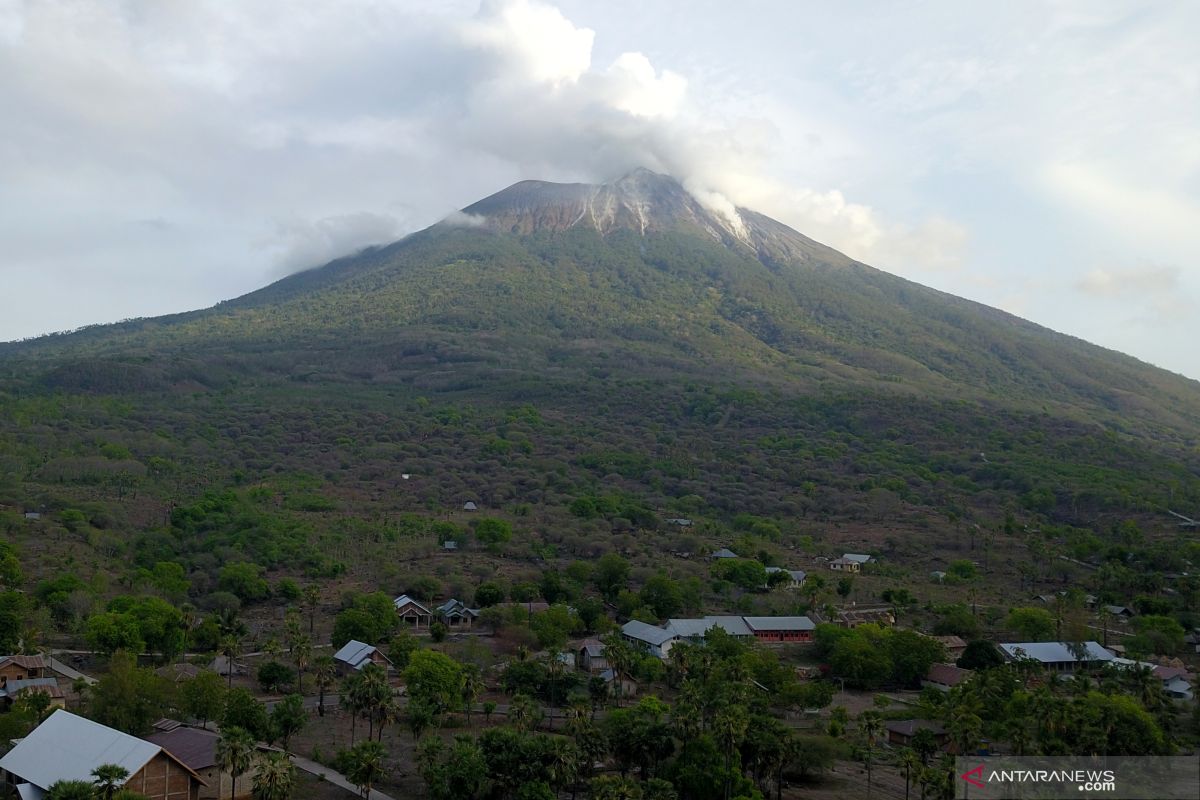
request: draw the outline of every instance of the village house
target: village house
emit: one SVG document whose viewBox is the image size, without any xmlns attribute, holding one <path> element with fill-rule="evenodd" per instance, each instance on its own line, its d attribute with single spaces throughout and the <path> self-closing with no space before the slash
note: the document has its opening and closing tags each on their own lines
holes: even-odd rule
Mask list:
<svg viewBox="0 0 1200 800">
<path fill-rule="evenodd" d="M 470 608 L 464 603 L 456 599 L 451 599 L 436 608 L 437 617 L 449 628 L 471 628 L 480 614 L 479 610 Z"/>
<path fill-rule="evenodd" d="M 932 638 L 942 644 L 946 651 L 949 661 L 955 661 L 962 656 L 966 649 L 967 644 L 961 637 L 954 635 L 932 636 Z"/>
<path fill-rule="evenodd" d="M 862 564 L 860 562 L 847 558 L 843 556 L 829 561 L 829 570 L 853 573 L 860 573 Z"/>
<path fill-rule="evenodd" d="M 1049 642 L 1006 643 L 997 645 L 1003 656 L 1010 661 L 1033 660 L 1049 670 L 1064 673 L 1071 673 L 1077 670 L 1097 667 L 1114 660 L 1114 655 L 1095 641 L 1077 643 Z"/>
<path fill-rule="evenodd" d="M 669 524 L 676 525 L 682 527 L 689 527 L 693 525 L 692 520 L 687 518 L 669 518 L 665 521 Z"/>
<path fill-rule="evenodd" d="M 39 799 L 54 783 L 66 780 L 92 781 L 92 771 L 104 764 L 117 764 L 130 774 L 123 787 L 153 800 L 199 800 L 199 793 L 206 783 L 198 774 L 161 746 L 129 735 L 60 709 L 53 713 L 0 760 L 0 772 L 23 800 Z"/>
<path fill-rule="evenodd" d="M 7 710 L 25 694 L 40 693 L 48 696 L 50 708 L 65 708 L 65 696 L 56 677 L 44 677 L 7 681 L 4 686 L 0 688 L 0 705 Z"/>
<path fill-rule="evenodd" d="M 779 573 L 783 573 L 788 575 L 789 581 L 785 584 L 787 588 L 795 589 L 802 587 L 806 579 L 806 573 L 802 570 L 793 570 L 776 567 L 766 567 L 766 571 L 768 575 L 768 581 L 770 581 L 770 576 Z"/>
<path fill-rule="evenodd" d="M 367 664 L 374 663 L 390 671 L 393 663 L 377 647 L 355 640 L 351 640 L 334 654 L 333 659 L 338 664 L 339 670 L 343 675 L 362 670 Z"/>
<path fill-rule="evenodd" d="M 904 747 L 911 747 L 915 734 L 921 730 L 930 730 L 939 749 L 945 749 L 949 738 L 943 726 L 934 721 L 919 719 L 890 721 L 885 723 L 889 743 Z"/>
<path fill-rule="evenodd" d="M 942 582 L 946 579 L 947 575 L 946 571 L 936 570 L 930 572 L 930 577 L 932 581 L 938 582 Z"/>
<path fill-rule="evenodd" d="M 744 622 L 751 631 L 756 639 L 763 642 L 811 642 L 815 628 L 814 622 L 808 616 L 792 616 L 788 617 L 744 617 Z"/>
<path fill-rule="evenodd" d="M 715 551 L 710 554 L 710 559 L 716 560 L 725 559 L 735 559 L 740 557 L 738 555 L 728 548 L 723 547 Z"/>
<path fill-rule="evenodd" d="M 621 629 L 622 637 L 634 646 L 664 660 L 668 655 L 672 645 L 679 640 L 679 635 L 634 619 L 624 624 Z"/>
<path fill-rule="evenodd" d="M 410 596 L 404 594 L 395 598 L 393 602 L 396 612 L 401 621 L 416 629 L 429 627 L 433 620 L 433 613 L 427 608 Z"/>
<path fill-rule="evenodd" d="M 206 784 L 200 787 L 198 800 L 217 800 L 230 797 L 232 790 L 232 776 L 217 765 L 216 752 L 219 734 L 213 731 L 186 726 L 175 720 L 161 720 L 154 725 L 156 732 L 143 738 L 148 742 L 159 746 L 202 779 Z M 250 768 L 239 775 L 238 782 L 239 795 L 246 793 L 252 785 L 257 770 L 252 760 Z"/>
<path fill-rule="evenodd" d="M 964 682 L 973 674 L 971 670 L 964 669 L 950 664 L 933 664 L 921 682 L 922 688 L 934 688 L 944 692 L 948 692 L 952 688 Z"/>
<path fill-rule="evenodd" d="M 1101 608 L 1109 614 L 1114 617 L 1120 618 L 1123 621 L 1134 616 L 1133 610 L 1125 606 L 1111 605 L 1106 605 Z"/>
<path fill-rule="evenodd" d="M 156 669 L 155 673 L 160 676 L 177 684 L 193 679 L 205 670 L 200 667 L 192 664 L 184 663 L 173 663 Z"/>
<path fill-rule="evenodd" d="M 0 688 L 4 687 L 9 680 L 22 680 L 45 677 L 48 665 L 43 655 L 10 655 L 0 657 Z"/>
<path fill-rule="evenodd" d="M 473 501 L 467 501 L 463 506 L 463 510 L 469 512 L 474 512 L 478 510 L 477 504 Z"/>
<path fill-rule="evenodd" d="M 618 681 L 615 671 L 610 668 L 600 672 L 599 676 L 605 683 L 611 696 L 620 696 L 624 698 L 636 697 L 638 690 L 638 685 L 636 681 L 627 675 L 622 675 Z"/>
<path fill-rule="evenodd" d="M 1163 690 L 1173 699 L 1180 700 L 1192 700 L 1194 696 L 1191 681 L 1192 677 L 1184 666 L 1172 666 L 1132 660 L 1120 657 L 1116 657 L 1110 662 L 1116 667 L 1123 669 L 1131 669 L 1137 667 L 1149 669 L 1153 675 L 1161 681 Z"/>
<path fill-rule="evenodd" d="M 858 563 L 862 566 L 875 561 L 874 557 L 866 554 L 844 553 L 842 558 Z"/>
<path fill-rule="evenodd" d="M 579 669 L 593 673 L 602 672 L 610 667 L 604 652 L 605 648 L 604 644 L 596 639 L 587 639 L 578 644 L 576 663 Z"/>
</svg>

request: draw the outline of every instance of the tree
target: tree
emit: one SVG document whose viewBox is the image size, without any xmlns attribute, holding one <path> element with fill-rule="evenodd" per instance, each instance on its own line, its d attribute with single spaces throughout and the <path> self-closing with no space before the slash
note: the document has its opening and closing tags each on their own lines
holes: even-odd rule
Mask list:
<svg viewBox="0 0 1200 800">
<path fill-rule="evenodd" d="M 349 767 L 345 776 L 363 792 L 366 800 L 370 800 L 372 786 L 383 776 L 386 751 L 381 743 L 372 741 L 363 741 L 352 747 L 347 753 L 346 760 Z"/>
<path fill-rule="evenodd" d="M 859 733 L 863 741 L 862 758 L 867 774 L 867 797 L 870 797 L 872 785 L 872 770 L 876 743 L 883 733 L 884 729 L 882 718 L 877 711 L 865 711 L 858 717 Z"/>
<path fill-rule="evenodd" d="M 202 721 L 202 727 L 206 729 L 208 721 L 220 716 L 224 707 L 226 689 L 224 681 L 216 673 L 206 670 L 180 684 L 178 694 L 181 710 L 189 716 Z"/>
<path fill-rule="evenodd" d="M 713 725 L 714 736 L 724 755 L 725 761 L 725 799 L 729 800 L 731 795 L 732 777 L 729 773 L 731 761 L 746 734 L 749 723 L 749 718 L 743 706 L 734 704 L 726 706 L 717 713 Z"/>
<path fill-rule="evenodd" d="M 1025 641 L 1043 641 L 1049 639 L 1055 632 L 1055 621 L 1053 616 L 1048 610 L 1032 607 L 1013 608 L 1005 619 L 1005 627 L 1013 631 Z"/>
<path fill-rule="evenodd" d="M 956 579 L 962 581 L 969 581 L 974 579 L 977 575 L 977 569 L 975 565 L 972 561 L 965 559 L 960 559 L 951 562 L 946 570 L 948 576 L 952 576 Z"/>
<path fill-rule="evenodd" d="M 227 564 L 220 569 L 218 580 L 218 585 L 221 590 L 229 592 L 235 595 L 244 603 L 254 602 L 266 599 L 270 594 L 270 589 L 268 583 L 262 576 L 262 569 L 259 565 L 247 562 L 235 562 Z"/>
<path fill-rule="evenodd" d="M 310 584 L 305 586 L 302 592 L 302 606 L 308 611 L 309 619 L 309 635 L 311 638 L 314 634 L 315 622 L 315 613 L 319 607 L 320 599 L 320 588 L 315 584 Z"/>
<path fill-rule="evenodd" d="M 479 668 L 472 664 L 463 667 L 460 691 L 468 729 L 471 727 L 471 715 L 474 704 L 485 687 Z"/>
<path fill-rule="evenodd" d="M 44 796 L 44 800 L 95 800 L 95 787 L 86 780 L 60 780 L 51 785 Z"/>
<path fill-rule="evenodd" d="M 430 800 L 481 800 L 486 796 L 489 785 L 488 768 L 481 749 L 476 741 L 470 737 L 458 735 L 449 746 L 437 737 L 426 737 L 417 748 L 416 761 L 420 773 L 426 784 Z"/>
<path fill-rule="evenodd" d="M 969 642 L 956 663 L 960 668 L 981 671 L 1004 664 L 1004 658 L 999 651 L 991 642 L 981 639 L 977 639 Z"/>
<path fill-rule="evenodd" d="M 288 750 L 291 737 L 303 729 L 307 721 L 307 713 L 304 707 L 302 695 L 293 694 L 286 697 L 275 705 L 270 714 L 271 727 L 276 738 L 280 740 L 284 750 Z"/>
<path fill-rule="evenodd" d="M 1149 654 L 1174 655 L 1182 649 L 1186 633 L 1181 625 L 1173 618 L 1161 615 L 1147 615 L 1134 618 L 1133 627 L 1137 633 L 1126 644 L 1136 652 Z"/>
<path fill-rule="evenodd" d="M 509 722 L 518 730 L 527 732 L 533 730 L 540 724 L 543 714 L 540 705 L 532 698 L 523 694 L 517 694 L 510 701 L 508 716 Z"/>
<path fill-rule="evenodd" d="M 318 688 L 319 695 L 318 706 L 318 713 L 322 718 L 325 714 L 325 700 L 326 690 L 335 684 L 337 676 L 337 664 L 329 654 L 323 654 L 314 658 L 313 667 L 313 672 Z"/>
<path fill-rule="evenodd" d="M 277 692 L 284 686 L 292 682 L 294 675 L 293 671 L 285 665 L 277 661 L 271 660 L 260 665 L 257 671 L 257 680 L 264 692 Z"/>
<path fill-rule="evenodd" d="M 216 744 L 215 752 L 216 762 L 220 769 L 230 774 L 232 781 L 230 799 L 236 797 L 237 778 L 245 773 L 251 765 L 255 750 L 254 738 L 248 730 L 234 726 L 223 728 L 221 735 Z"/>
<path fill-rule="evenodd" d="M 647 579 L 641 590 L 640 595 L 642 604 L 650 608 L 659 619 L 665 619 L 673 616 L 679 612 L 682 607 L 682 598 L 677 582 L 663 574 L 659 573 Z"/>
<path fill-rule="evenodd" d="M 129 778 L 129 770 L 120 765 L 111 763 L 98 765 L 91 773 L 93 780 L 93 784 L 96 790 L 104 800 L 111 800 L 117 792 Z"/>
<path fill-rule="evenodd" d="M 303 695 L 303 677 L 305 669 L 309 666 L 313 656 L 313 645 L 310 637 L 304 634 L 289 636 L 289 647 L 291 656 L 297 671 L 297 685 L 296 692 Z"/>
<path fill-rule="evenodd" d="M 258 739 L 267 739 L 271 733 L 270 720 L 264 704 L 258 701 L 247 689 L 239 688 L 226 691 L 226 701 L 221 720 L 221 728 L 239 728 Z"/>
<path fill-rule="evenodd" d="M 627 588 L 630 574 L 630 563 L 617 553 L 610 552 L 603 555 L 597 562 L 593 578 L 594 584 L 604 598 L 610 602 L 614 602 L 621 590 Z"/>
<path fill-rule="evenodd" d="M 241 641 L 238 635 L 231 633 L 223 636 L 220 642 L 220 653 L 226 658 L 227 680 L 227 688 L 232 689 L 232 681 L 235 670 L 235 660 L 241 656 Z"/>
<path fill-rule="evenodd" d="M 484 517 L 478 520 L 475 526 L 474 533 L 477 540 L 483 544 L 496 547 L 511 540 L 512 536 L 512 528 L 510 523 L 504 520 Z"/>
<path fill-rule="evenodd" d="M 425 701 L 440 713 L 459 704 L 461 696 L 462 666 L 443 653 L 427 650 L 412 653 L 408 667 L 404 671 L 404 678 L 409 697 Z"/>
<path fill-rule="evenodd" d="M 152 722 L 164 716 L 171 699 L 171 685 L 167 680 L 157 675 L 151 670 L 137 666 L 135 657 L 122 651 L 115 654 L 111 660 L 109 670 L 93 688 L 90 704 L 91 717 L 101 723 L 133 735 L 140 735 L 148 731 Z"/>
<path fill-rule="evenodd" d="M 412 653 L 421 648 L 416 638 L 407 631 L 401 629 L 392 637 L 388 651 L 388 657 L 395 670 L 402 672 L 407 667 Z"/>
<path fill-rule="evenodd" d="M 853 589 L 853 578 L 849 576 L 843 576 L 838 579 L 836 587 L 836 591 L 839 596 L 844 599 L 850 595 Z"/>
<path fill-rule="evenodd" d="M 296 783 L 295 768 L 287 755 L 283 753 L 267 753 L 259 758 L 252 785 L 252 797 L 256 800 L 290 800 Z"/>
<path fill-rule="evenodd" d="M 474 595 L 475 604 L 480 608 L 486 608 L 497 605 L 504 601 L 505 593 L 501 586 L 493 582 L 483 582 L 476 589 Z"/>
</svg>

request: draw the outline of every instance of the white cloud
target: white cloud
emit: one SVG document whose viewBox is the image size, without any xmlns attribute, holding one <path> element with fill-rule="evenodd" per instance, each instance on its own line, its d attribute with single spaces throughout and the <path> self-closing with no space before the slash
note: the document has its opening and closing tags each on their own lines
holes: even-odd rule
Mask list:
<svg viewBox="0 0 1200 800">
<path fill-rule="evenodd" d="M 286 274 L 318 266 L 368 246 L 388 243 L 397 239 L 404 232 L 401 223 L 395 217 L 365 212 L 359 212 L 314 220 L 294 219 L 279 222 L 274 236 L 261 242 L 262 247 L 271 252 L 278 273 Z"/>
</svg>

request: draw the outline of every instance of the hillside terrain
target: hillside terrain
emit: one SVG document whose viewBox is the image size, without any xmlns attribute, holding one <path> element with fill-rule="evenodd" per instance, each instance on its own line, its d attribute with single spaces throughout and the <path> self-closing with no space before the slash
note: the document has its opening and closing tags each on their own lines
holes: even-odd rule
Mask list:
<svg viewBox="0 0 1200 800">
<path fill-rule="evenodd" d="M 518 183 L 404 239 L 311 269 L 212 308 L 0 345 L 0 654 L 63 646 L 102 680 L 68 698 L 95 719 L 138 735 L 166 714 L 239 728 L 348 773 L 375 757 L 387 767 L 370 779 L 399 796 L 547 799 L 582 787 L 593 798 L 791 797 L 839 759 L 865 764 L 816 781 L 823 797 L 869 794 L 875 757 L 894 797 L 916 782 L 933 797 L 952 794 L 953 760 L 914 743 L 911 758 L 881 740 L 883 720 L 941 720 L 962 753 L 987 738 L 1012 752 L 1170 754 L 1200 742 L 1200 711 L 1175 702 L 1140 672 L 1110 672 L 1077 682 L 1045 681 L 1036 667 L 1004 663 L 992 640 L 1120 640 L 1133 657 L 1190 658 L 1183 636 L 1200 625 L 1200 540 L 1170 512 L 1200 513 L 1200 384 L 1015 317 L 872 269 L 746 208 L 729 215 L 707 209 L 671 178 L 640 170 L 608 185 Z M 619 624 L 708 614 L 823 619 L 805 643 L 761 645 L 714 634 L 662 660 L 609 633 Z M 434 606 L 452 597 L 484 608 L 473 632 L 404 631 L 391 598 Z M 142 663 L 246 656 L 254 674 L 166 681 Z M 916 691 L 931 665 L 955 657 L 930 633 L 956 640 L 976 676 L 953 694 Z M 337 676 L 330 653 L 354 639 L 384 647 L 398 670 Z M 558 651 L 580 636 L 602 636 L 617 680 L 564 668 Z M 0 716 L 0 742 L 25 736 L 46 710 L 22 705 Z M 859 573 L 832 572 L 842 552 L 875 556 Z M 622 675 L 651 695 L 623 709 Z M 305 691 L 307 686 L 341 693 L 341 712 Z M 834 625 L 848 611 L 885 624 Z M 570 706 L 570 720 L 555 728 L 554 707 Z M 452 779 L 483 774 L 470 792 Z M 704 558 L 727 546 L 740 557 Z M 544 735 L 540 701 L 552 712 Z"/>
</svg>

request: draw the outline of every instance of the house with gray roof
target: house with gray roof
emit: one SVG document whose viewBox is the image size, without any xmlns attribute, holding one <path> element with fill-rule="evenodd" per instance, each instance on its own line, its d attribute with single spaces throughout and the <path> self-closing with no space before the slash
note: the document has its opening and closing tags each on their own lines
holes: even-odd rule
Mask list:
<svg viewBox="0 0 1200 800">
<path fill-rule="evenodd" d="M 409 625 L 415 629 L 419 629 L 423 624 L 427 629 L 433 621 L 433 613 L 425 606 L 407 594 L 402 594 L 394 599 L 393 604 L 397 614 L 401 621 Z"/>
<path fill-rule="evenodd" d="M 710 554 L 710 558 L 715 560 L 726 559 L 735 559 L 740 557 L 729 548 L 723 547 Z"/>
<path fill-rule="evenodd" d="M 205 781 L 178 758 L 159 745 L 129 735 L 60 709 L 53 713 L 0 760 L 0 771 L 7 783 L 13 786 L 21 800 L 40 800 L 52 785 L 60 781 L 80 780 L 92 783 L 92 771 L 101 765 L 116 764 L 127 770 L 129 776 L 122 787 L 154 800 L 197 800 Z"/>
<path fill-rule="evenodd" d="M 781 573 L 787 575 L 789 579 L 784 585 L 788 588 L 801 588 L 806 580 L 806 572 L 802 570 L 794 570 L 771 566 L 765 568 L 768 575 L 768 582 L 770 582 L 770 576 Z"/>
<path fill-rule="evenodd" d="M 666 658 L 672 646 L 680 637 L 676 634 L 667 630 L 636 620 L 631 620 L 623 625 L 621 629 L 622 637 L 633 645 L 660 658 Z"/>
<path fill-rule="evenodd" d="M 354 671 L 361 671 L 367 664 L 374 663 L 386 669 L 391 669 L 392 663 L 377 647 L 355 640 L 350 640 L 334 654 L 333 658 L 344 675 Z"/>
<path fill-rule="evenodd" d="M 472 609 L 460 600 L 451 599 L 436 608 L 436 613 L 440 620 L 450 628 L 471 628 L 481 612 L 477 609 Z"/>
<path fill-rule="evenodd" d="M 1114 655 L 1095 641 L 1073 643 L 1063 642 L 1041 642 L 1003 643 L 998 645 L 1003 657 L 1012 662 L 1031 660 L 1037 662 L 1047 669 L 1059 672 L 1073 672 L 1079 669 L 1094 668 L 1114 660 Z"/>
</svg>

